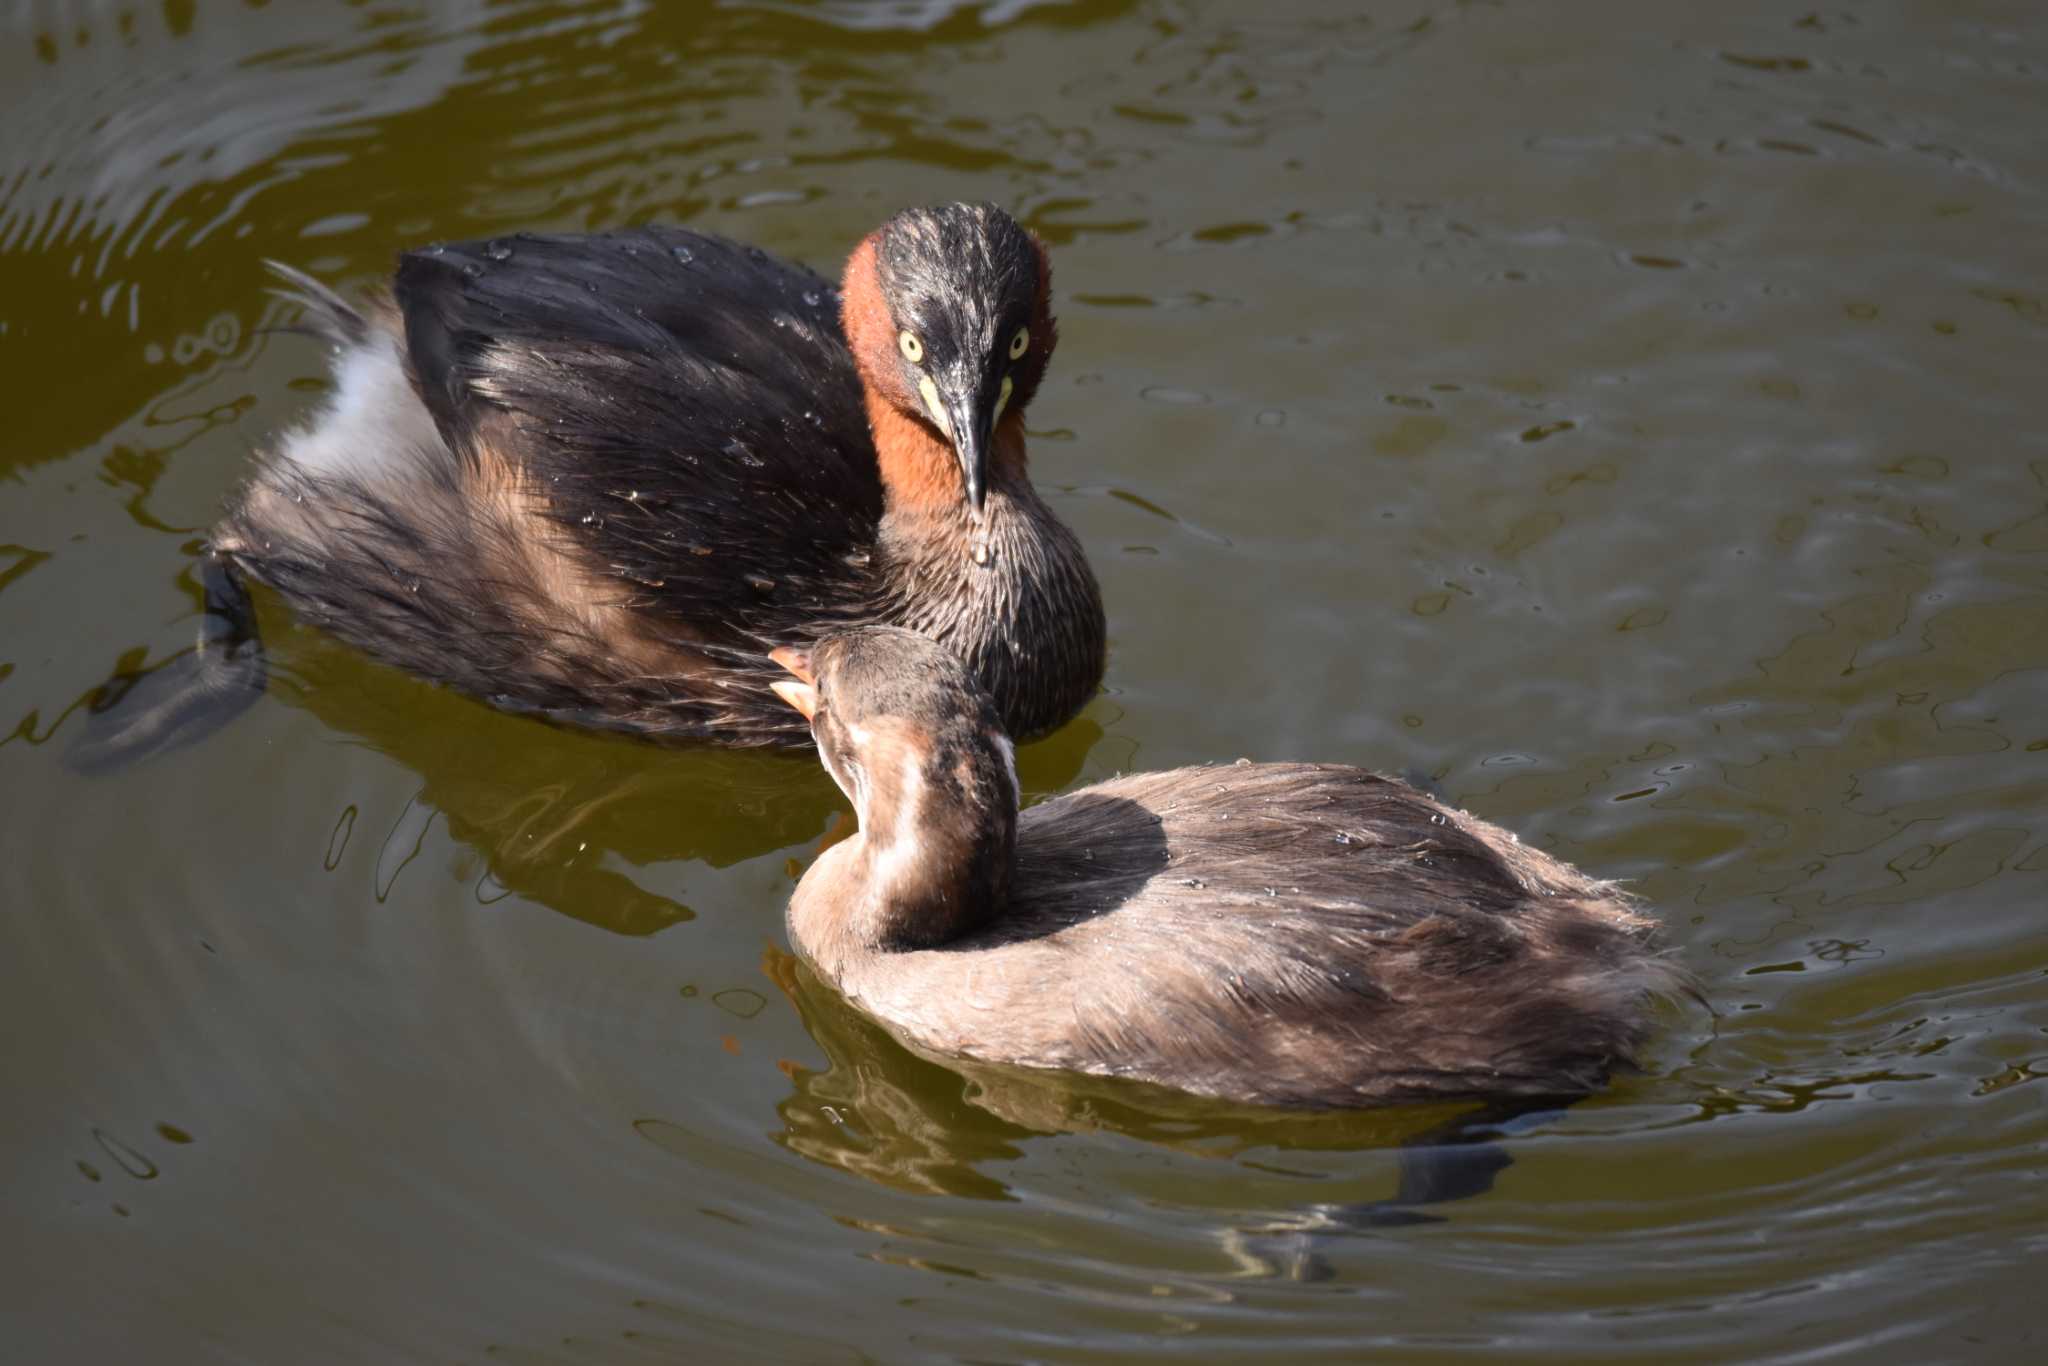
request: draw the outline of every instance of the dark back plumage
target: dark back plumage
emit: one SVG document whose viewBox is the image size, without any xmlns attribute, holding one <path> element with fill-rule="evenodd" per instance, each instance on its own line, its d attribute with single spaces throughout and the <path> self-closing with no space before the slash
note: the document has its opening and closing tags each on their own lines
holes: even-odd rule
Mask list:
<svg viewBox="0 0 2048 1366">
<path fill-rule="evenodd" d="M 437 428 L 452 449 L 474 460 L 486 448 L 513 458 L 547 498 L 550 515 L 616 575 L 626 604 L 688 623 L 702 621 L 708 601 L 733 639 L 786 633 L 791 613 L 845 595 L 846 554 L 874 535 L 883 502 L 856 372 L 839 327 L 837 290 L 817 275 L 731 241 L 672 228 L 647 228 L 588 236 L 527 235 L 407 253 L 401 260 L 393 292 L 404 319 L 407 354 Z M 732 593 L 736 581 L 753 588 L 753 596 Z"/>
</svg>

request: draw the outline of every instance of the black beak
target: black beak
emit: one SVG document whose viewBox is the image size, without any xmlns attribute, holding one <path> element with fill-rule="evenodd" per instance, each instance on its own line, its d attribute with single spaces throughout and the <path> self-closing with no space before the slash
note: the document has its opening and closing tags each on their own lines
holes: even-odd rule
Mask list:
<svg viewBox="0 0 2048 1366">
<path fill-rule="evenodd" d="M 970 374 L 950 376 L 940 387 L 941 400 L 946 410 L 951 438 L 962 472 L 967 501 L 978 519 L 982 513 L 986 494 L 988 453 L 994 421 L 994 395 L 977 375 Z"/>
</svg>

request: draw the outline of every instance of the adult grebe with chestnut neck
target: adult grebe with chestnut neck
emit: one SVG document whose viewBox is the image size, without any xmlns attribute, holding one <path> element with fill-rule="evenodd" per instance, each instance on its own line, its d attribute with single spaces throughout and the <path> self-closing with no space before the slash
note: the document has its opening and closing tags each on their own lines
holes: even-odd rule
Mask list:
<svg viewBox="0 0 2048 1366">
<path fill-rule="evenodd" d="M 1023 420 L 1056 344 L 1044 247 L 1000 208 L 957 204 L 900 212 L 853 250 L 840 289 L 757 248 L 682 229 L 651 227 L 589 235 L 525 235 L 407 252 L 389 292 L 358 307 L 306 276 L 279 266 L 313 331 L 335 346 L 335 392 L 314 419 L 278 440 L 212 533 L 204 566 L 210 627 L 190 664 L 222 677 L 103 724 L 102 748 L 155 748 L 172 732 L 206 724 L 199 698 L 229 704 L 263 679 L 242 575 L 273 587 L 297 613 L 388 663 L 515 710 L 663 739 L 744 746 L 809 744 L 808 728 L 774 697 L 768 651 L 869 622 L 902 625 L 954 650 L 1018 735 L 1040 735 L 1070 718 L 1095 693 L 1105 665 L 1105 623 L 1098 587 L 1079 544 L 1029 482 Z"/>
</svg>

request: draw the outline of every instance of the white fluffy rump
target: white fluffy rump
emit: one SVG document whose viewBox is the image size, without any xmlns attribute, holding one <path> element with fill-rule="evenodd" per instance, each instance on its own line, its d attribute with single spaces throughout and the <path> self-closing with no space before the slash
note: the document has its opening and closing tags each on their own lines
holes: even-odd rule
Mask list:
<svg viewBox="0 0 2048 1366">
<path fill-rule="evenodd" d="M 300 474 L 314 479 L 352 479 L 370 483 L 405 478 L 407 464 L 416 462 L 420 452 L 437 448 L 442 442 L 429 413 L 406 374 L 396 337 L 379 327 L 363 341 L 342 343 L 333 366 L 335 388 L 326 405 L 305 425 L 288 432 L 279 443 L 276 456 Z"/>
</svg>

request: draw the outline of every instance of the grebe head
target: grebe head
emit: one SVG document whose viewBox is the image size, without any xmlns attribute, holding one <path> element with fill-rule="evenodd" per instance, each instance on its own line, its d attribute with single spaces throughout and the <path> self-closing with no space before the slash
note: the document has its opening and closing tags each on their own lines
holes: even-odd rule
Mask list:
<svg viewBox="0 0 2048 1366">
<path fill-rule="evenodd" d="M 869 387 L 899 409 L 932 426 L 952 446 L 960 466 L 967 501 L 979 514 L 986 493 L 992 432 L 1006 415 L 1015 422 L 1037 389 L 1056 341 L 1055 322 L 1049 310 L 1050 265 L 1041 243 L 1006 212 L 992 205 L 952 205 L 904 210 L 865 240 L 849 261 L 845 281 L 845 326 L 858 364 Z"/>
<path fill-rule="evenodd" d="M 780 696 L 808 718 L 824 765 L 856 809 L 863 843 L 866 938 L 884 947 L 925 947 L 952 939 L 985 920 L 1006 900 L 1015 862 L 1015 828 L 1019 797 L 1013 748 L 991 700 L 951 651 L 918 633 L 895 627 L 867 627 L 826 638 L 807 653 L 783 646 L 770 656 L 794 677 L 772 685 Z"/>
</svg>

